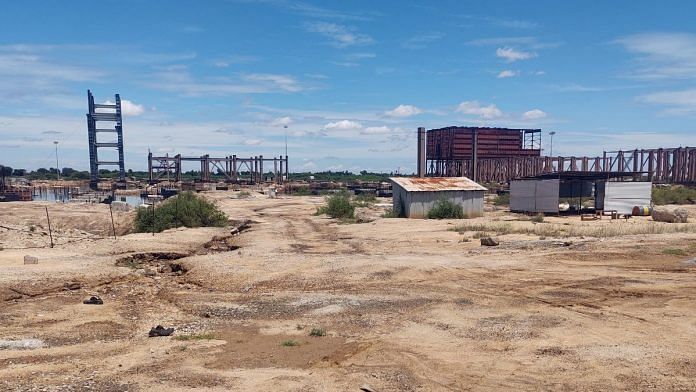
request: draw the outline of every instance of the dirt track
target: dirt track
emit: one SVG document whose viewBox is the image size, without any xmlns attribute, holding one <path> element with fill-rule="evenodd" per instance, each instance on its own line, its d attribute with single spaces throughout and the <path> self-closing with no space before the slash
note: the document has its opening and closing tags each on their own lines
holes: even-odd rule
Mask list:
<svg viewBox="0 0 696 392">
<path fill-rule="evenodd" d="M 252 220 L 251 228 L 231 238 L 228 229 L 178 229 L 159 234 L 131 234 L 114 239 L 91 237 L 109 235 L 100 224 L 78 225 L 86 217 L 72 206 L 51 206 L 57 222 L 74 222 L 62 228 L 77 238 L 71 243 L 60 242 L 55 249 L 8 249 L 46 243 L 40 233 L 23 230 L 0 230 L 0 287 L 0 340 L 39 339 L 46 347 L 22 350 L 0 348 L 0 390 L 170 391 L 174 390 L 357 391 L 364 383 L 379 391 L 500 390 L 696 390 L 696 263 L 686 262 L 696 255 L 696 234 L 665 234 L 596 238 L 545 239 L 519 234 L 502 235 L 500 247 L 485 248 L 450 229 L 456 222 L 380 218 L 371 223 L 341 225 L 329 219 L 312 215 L 321 197 L 231 199 L 232 191 L 209 194 L 233 220 Z M 42 221 L 40 203 L 9 203 L 0 205 L 0 224 L 17 229 Z M 173 337 L 147 338 L 148 329 L 158 324 L 177 328 Z M 96 293 L 106 301 L 102 306 L 83 305 L 81 301 Z M 39 256 L 39 265 L 23 265 L 24 254 Z M 493 212 L 481 219 L 511 219 L 507 212 Z M 665 255 L 664 248 L 682 249 L 687 255 Z M 230 247 L 204 245 L 215 236 Z M 312 328 L 324 328 L 327 336 L 309 336 Z M 553 218 L 556 222 L 576 224 L 579 218 Z M 104 214 L 103 206 L 93 206 L 92 215 Z"/>
</svg>

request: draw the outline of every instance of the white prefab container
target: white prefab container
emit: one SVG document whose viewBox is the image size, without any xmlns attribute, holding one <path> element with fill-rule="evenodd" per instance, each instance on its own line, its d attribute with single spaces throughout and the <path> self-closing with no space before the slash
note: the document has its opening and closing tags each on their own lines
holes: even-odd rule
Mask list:
<svg viewBox="0 0 696 392">
<path fill-rule="evenodd" d="M 597 208 L 607 211 L 615 211 L 620 214 L 631 215 L 634 206 L 650 206 L 652 202 L 651 196 L 652 194 L 652 182 L 599 182 L 597 185 L 597 200 L 596 202 Z"/>
<path fill-rule="evenodd" d="M 559 198 L 560 180 L 556 179 L 549 180 L 514 180 L 510 182 L 510 210 L 518 212 L 526 212 L 559 213 Z"/>
<path fill-rule="evenodd" d="M 401 216 L 412 218 L 426 218 L 428 213 L 438 200 L 445 199 L 461 206 L 466 217 L 477 217 L 483 215 L 484 195 L 486 188 L 465 177 L 432 177 L 418 178 L 400 177 L 391 179 L 393 186 L 393 209 Z"/>
</svg>

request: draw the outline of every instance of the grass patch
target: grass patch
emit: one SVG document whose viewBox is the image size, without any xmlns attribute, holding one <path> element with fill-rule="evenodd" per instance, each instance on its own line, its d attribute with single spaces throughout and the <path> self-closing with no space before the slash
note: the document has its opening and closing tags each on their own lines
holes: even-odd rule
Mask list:
<svg viewBox="0 0 696 392">
<path fill-rule="evenodd" d="M 326 204 L 323 206 L 318 208 L 315 215 L 327 215 L 332 218 L 345 219 L 350 219 L 354 218 L 355 207 L 351 202 L 349 194 L 344 191 L 326 197 Z"/>
<path fill-rule="evenodd" d="M 239 192 L 238 197 L 240 199 L 249 198 L 251 197 L 251 193 L 249 191 L 243 190 Z"/>
<path fill-rule="evenodd" d="M 184 192 L 168 199 L 155 208 L 154 213 L 152 207 L 144 207 L 138 208 L 134 222 L 135 232 L 160 232 L 171 228 L 183 226 L 188 227 L 221 227 L 226 225 L 228 221 L 227 217 L 223 212 L 218 209 L 216 205 L 191 192 Z"/>
<path fill-rule="evenodd" d="M 377 202 L 377 198 L 375 194 L 371 193 L 362 193 L 354 197 L 356 198 L 355 199 L 354 204 L 356 207 L 366 207 L 376 203 Z"/>
<path fill-rule="evenodd" d="M 309 336 L 321 337 L 326 336 L 326 330 L 322 328 L 320 328 L 314 327 L 316 328 L 312 328 L 309 334 Z"/>
<path fill-rule="evenodd" d="M 312 195 L 312 193 L 309 187 L 301 187 L 297 188 L 291 189 L 290 194 L 294 196 L 308 196 Z"/>
<path fill-rule="evenodd" d="M 287 340 L 286 340 L 281 343 L 281 346 L 288 347 L 298 346 L 301 345 L 301 342 L 297 340 L 291 339 Z"/>
<path fill-rule="evenodd" d="M 213 340 L 217 338 L 212 334 L 208 334 L 204 333 L 205 334 L 183 335 L 176 335 L 173 339 L 180 341 L 188 341 L 207 340 Z"/>
<path fill-rule="evenodd" d="M 501 193 L 503 194 L 498 194 L 494 200 L 494 205 L 499 206 L 508 206 L 510 202 L 510 194 L 508 193 Z"/>
<path fill-rule="evenodd" d="M 658 205 L 677 204 L 675 205 L 684 204 L 692 204 L 696 203 L 696 188 L 680 186 L 672 186 L 670 187 L 654 187 L 652 190 L 652 197 L 654 204 Z"/>
<path fill-rule="evenodd" d="M 383 218 L 398 218 L 400 217 L 398 213 L 399 212 L 397 212 L 393 210 L 395 209 L 391 208 L 387 210 L 380 216 Z"/>
<path fill-rule="evenodd" d="M 462 206 L 445 199 L 441 199 L 436 201 L 432 209 L 428 211 L 427 216 L 428 219 L 461 219 L 465 218 Z"/>
<path fill-rule="evenodd" d="M 544 216 L 541 212 L 540 214 L 538 214 L 532 218 L 530 220 L 535 223 L 540 223 L 544 222 Z"/>
<path fill-rule="evenodd" d="M 602 238 L 635 235 L 669 234 L 676 233 L 696 233 L 696 224 L 688 223 L 679 224 L 673 223 L 650 222 L 645 224 L 622 224 L 618 222 L 607 224 L 587 224 L 569 225 L 548 223 L 543 225 L 534 224 L 530 222 L 520 222 L 514 226 L 507 222 L 472 222 L 459 225 L 451 229 L 461 234 L 474 232 L 473 239 L 492 233 L 496 235 L 521 234 L 537 236 L 547 238 L 587 237 Z"/>
<path fill-rule="evenodd" d="M 688 256 L 688 252 L 686 250 L 679 248 L 667 248 L 662 250 L 662 253 L 666 255 L 677 256 Z"/>
</svg>

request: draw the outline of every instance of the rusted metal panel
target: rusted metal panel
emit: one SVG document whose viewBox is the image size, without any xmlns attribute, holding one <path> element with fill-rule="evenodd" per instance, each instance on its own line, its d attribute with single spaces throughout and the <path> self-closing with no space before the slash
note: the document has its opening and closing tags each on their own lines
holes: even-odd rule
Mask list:
<svg viewBox="0 0 696 392">
<path fill-rule="evenodd" d="M 451 191 L 486 191 L 487 189 L 479 184 L 465 177 L 427 177 L 423 178 L 409 177 L 394 177 L 389 180 L 409 192 Z"/>
</svg>

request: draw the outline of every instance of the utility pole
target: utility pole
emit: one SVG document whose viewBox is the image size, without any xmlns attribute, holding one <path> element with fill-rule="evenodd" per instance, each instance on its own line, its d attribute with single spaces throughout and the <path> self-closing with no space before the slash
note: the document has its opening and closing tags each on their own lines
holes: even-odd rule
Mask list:
<svg viewBox="0 0 696 392">
<path fill-rule="evenodd" d="M 58 160 L 58 141 L 54 141 L 55 148 L 56 164 L 57 175 L 57 179 L 60 180 L 60 170 Z"/>
<path fill-rule="evenodd" d="M 550 156 L 553 157 L 553 136 L 557 133 L 554 131 L 550 131 L 549 134 L 551 138 L 550 143 Z"/>
</svg>

